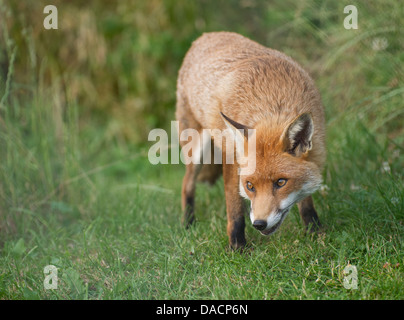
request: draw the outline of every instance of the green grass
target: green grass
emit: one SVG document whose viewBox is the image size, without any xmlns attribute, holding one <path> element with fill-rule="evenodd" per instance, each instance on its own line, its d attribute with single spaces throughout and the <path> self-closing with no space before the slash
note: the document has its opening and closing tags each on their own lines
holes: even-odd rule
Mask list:
<svg viewBox="0 0 404 320">
<path fill-rule="evenodd" d="M 180 226 L 180 170 L 159 170 L 160 178 L 152 177 L 154 169 L 144 158 L 127 162 L 127 167 L 142 168 L 143 174 L 132 174 L 121 182 L 114 182 L 115 168 L 111 167 L 91 179 L 98 189 L 93 196 L 95 200 L 87 199 L 82 203 L 51 202 L 33 211 L 16 207 L 7 216 L 23 223 L 13 237 L 5 242 L 2 252 L 1 294 L 4 298 L 17 299 L 38 297 L 44 299 L 303 299 L 401 299 L 403 294 L 403 254 L 402 250 L 403 186 L 394 186 L 391 176 L 381 174 L 377 177 L 381 184 L 365 185 L 359 190 L 352 191 L 342 179 L 328 190 L 328 195 L 315 197 L 322 221 L 326 226 L 325 233 L 318 235 L 305 235 L 297 211 L 292 211 L 279 232 L 269 238 L 262 237 L 248 225 L 246 234 L 251 247 L 246 253 L 232 252 L 228 247 L 222 182 L 212 188 L 200 186 L 197 200 L 197 224 L 188 231 Z M 59 268 L 58 290 L 43 290 L 43 268 L 51 263 Z M 359 280 L 359 290 L 348 290 L 343 287 L 343 269 L 349 264 L 357 266 Z M 140 186 L 144 180 L 152 184 L 158 191 Z M 390 202 L 395 197 L 400 200 Z M 389 185 L 382 188 L 383 182 Z"/>
<path fill-rule="evenodd" d="M 125 3 L 118 9 L 103 1 L 93 3 L 93 7 L 56 1 L 62 21 L 59 33 L 42 31 L 42 4 L 6 4 L 0 1 L 0 68 L 0 299 L 404 299 L 404 252 L 403 248 L 404 210 L 404 120 L 403 115 L 404 79 L 403 32 L 398 28 L 404 16 L 398 3 L 385 1 L 364 5 L 357 1 L 360 30 L 343 30 L 343 5 L 335 2 L 301 1 L 298 5 L 291 1 L 251 1 L 252 7 L 230 1 L 200 2 L 146 1 L 137 7 Z M 263 237 L 247 222 L 246 235 L 249 246 L 244 253 L 230 251 L 227 240 L 223 180 L 212 187 L 198 185 L 196 201 L 197 224 L 186 231 L 181 225 L 180 194 L 184 165 L 151 165 L 147 158 L 147 132 L 155 126 L 167 127 L 174 116 L 176 73 L 190 44 L 201 32 L 224 29 L 240 32 L 292 56 L 311 72 L 322 94 L 327 116 L 327 163 L 324 172 L 324 188 L 313 196 L 324 229 L 322 234 L 306 235 L 296 207 L 291 211 L 278 232 L 271 237 Z M 51 264 L 58 268 L 58 289 L 44 290 L 44 267 Z M 344 284 L 344 267 L 355 265 L 358 272 L 358 289 L 345 289 Z M 373 42 L 387 39 L 387 48 L 375 50 Z M 92 50 L 81 52 L 76 43 L 79 38 Z M 87 52 L 97 52 L 95 59 Z"/>
</svg>

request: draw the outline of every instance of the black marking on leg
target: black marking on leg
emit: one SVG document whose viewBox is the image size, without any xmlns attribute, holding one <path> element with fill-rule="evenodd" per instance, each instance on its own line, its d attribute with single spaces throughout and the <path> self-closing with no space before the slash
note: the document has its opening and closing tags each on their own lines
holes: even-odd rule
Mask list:
<svg viewBox="0 0 404 320">
<path fill-rule="evenodd" d="M 306 231 L 310 233 L 318 231 L 322 226 L 320 222 L 316 211 L 313 207 L 309 208 L 306 207 L 302 213 L 302 217 L 305 225 L 306 225 Z"/>
<path fill-rule="evenodd" d="M 194 197 L 192 196 L 187 196 L 186 199 L 186 203 L 185 210 L 183 218 L 183 223 L 184 223 L 186 228 L 188 228 L 191 226 L 195 219 L 194 212 Z"/>
<path fill-rule="evenodd" d="M 242 248 L 246 245 L 245 232 L 245 222 L 244 215 L 233 222 L 233 229 L 231 230 L 230 239 L 231 247 L 234 249 L 238 249 Z"/>
</svg>

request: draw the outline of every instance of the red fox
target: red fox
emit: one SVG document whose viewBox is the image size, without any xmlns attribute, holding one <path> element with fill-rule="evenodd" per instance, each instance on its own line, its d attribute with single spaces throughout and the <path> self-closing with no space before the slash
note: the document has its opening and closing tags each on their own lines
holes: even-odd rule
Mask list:
<svg viewBox="0 0 404 320">
<path fill-rule="evenodd" d="M 321 172 L 325 161 L 325 117 L 320 95 L 308 73 L 288 56 L 280 52 L 263 46 L 236 33 L 224 32 L 205 33 L 194 42 L 185 57 L 178 74 L 176 116 L 179 123 L 179 133 L 189 128 L 200 132 L 204 129 L 231 129 L 236 147 L 249 145 L 250 135 L 242 134 L 242 130 L 253 129 L 253 134 L 256 153 L 247 157 L 254 156 L 255 171 L 243 176 L 239 163 L 228 163 L 223 158 L 222 171 L 217 164 L 207 164 L 191 163 L 187 164 L 182 186 L 183 223 L 188 227 L 194 220 L 194 199 L 196 182 L 199 176 L 212 183 L 223 173 L 227 215 L 227 232 L 231 247 L 237 249 L 246 246 L 245 231 L 245 203 L 243 198 L 250 200 L 250 218 L 252 225 L 264 235 L 270 235 L 278 229 L 292 206 L 297 203 L 302 220 L 309 231 L 317 230 L 321 225 L 310 195 L 319 188 L 322 182 Z M 201 157 L 204 146 L 193 150 L 193 158 Z M 226 148 L 215 144 L 224 153 Z M 200 145 L 201 141 L 191 142 Z M 179 141 L 182 147 L 186 143 Z"/>
</svg>

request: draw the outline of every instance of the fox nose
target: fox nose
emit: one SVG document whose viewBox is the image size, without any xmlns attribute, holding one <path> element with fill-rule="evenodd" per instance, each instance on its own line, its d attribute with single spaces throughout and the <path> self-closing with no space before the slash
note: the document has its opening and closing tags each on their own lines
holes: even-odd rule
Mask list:
<svg viewBox="0 0 404 320">
<path fill-rule="evenodd" d="M 255 220 L 253 223 L 253 225 L 256 229 L 261 231 L 265 229 L 267 226 L 267 222 L 264 220 Z"/>
</svg>

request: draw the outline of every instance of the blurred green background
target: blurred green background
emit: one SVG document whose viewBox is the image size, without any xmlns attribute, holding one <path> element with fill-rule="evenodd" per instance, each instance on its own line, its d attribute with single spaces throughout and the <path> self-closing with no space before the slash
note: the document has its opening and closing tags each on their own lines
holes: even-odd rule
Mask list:
<svg viewBox="0 0 404 320">
<path fill-rule="evenodd" d="M 37 277 L 32 268 L 65 259 L 91 284 L 95 277 L 103 277 L 93 270 L 85 271 L 90 262 L 82 252 L 102 251 L 112 259 L 114 253 L 98 247 L 109 231 L 111 241 L 121 253 L 140 245 L 140 253 L 160 242 L 153 259 L 159 262 L 159 254 L 170 235 L 161 230 L 179 225 L 182 166 L 152 166 L 147 159 L 149 131 L 154 128 L 168 128 L 174 119 L 176 79 L 183 57 L 193 41 L 204 32 L 226 30 L 240 33 L 264 45 L 284 52 L 296 60 L 311 74 L 319 88 L 326 111 L 328 160 L 324 174 L 325 187 L 316 196 L 321 219 L 338 230 L 339 220 L 350 221 L 358 230 L 347 230 L 357 236 L 350 249 L 369 241 L 360 236 L 362 230 L 373 230 L 368 237 L 384 236 L 381 246 L 392 242 L 392 256 L 400 263 L 404 207 L 403 167 L 404 159 L 404 7 L 400 1 L 391 0 L 371 1 L 214 0 L 74 1 L 52 1 L 58 10 L 58 30 L 46 30 L 43 26 L 45 1 L 0 1 L 0 247 L 4 271 L 0 276 L 0 295 L 8 297 L 30 297 L 33 292 L 46 296 Z M 220 234 L 221 243 L 226 243 L 223 191 L 202 189 L 197 217 L 210 221 L 213 213 L 215 225 L 205 225 L 207 242 Z M 355 5 L 358 10 L 358 30 L 345 30 L 343 23 L 346 16 L 343 11 L 346 5 Z M 144 297 L 161 297 L 161 292 L 147 291 L 150 280 L 142 280 Z M 155 263 L 145 256 L 145 264 L 132 274 L 143 274 Z M 106 289 L 102 284 L 93 288 L 94 294 L 102 297 Z M 383 296 L 385 290 L 369 291 L 362 296 Z M 383 256 L 380 261 L 366 260 L 370 266 L 389 259 Z M 83 231 L 90 231 L 92 236 L 82 240 Z M 251 230 L 253 241 L 261 243 L 254 234 Z M 182 250 L 174 245 L 166 250 Z M 373 277 L 384 280 L 384 273 Z M 23 266 L 22 261 L 30 262 L 30 267 Z M 129 258 L 134 252 L 125 252 Z"/>
<path fill-rule="evenodd" d="M 402 6 L 396 1 L 354 1 L 359 11 L 359 30 L 345 30 L 343 26 L 345 1 L 268 1 L 250 0 L 238 1 L 230 0 L 208 1 L 167 0 L 133 1 L 56 1 L 52 3 L 58 8 L 59 30 L 45 30 L 43 25 L 45 1 L 1 1 L 2 41 L 0 61 L 3 92 L 10 60 L 16 49 L 12 79 L 13 91 L 7 100 L 9 106 L 16 100 L 31 99 L 34 87 L 49 91 L 47 95 L 57 101 L 62 111 L 72 104 L 79 105 L 80 125 L 103 126 L 105 139 L 135 142 L 144 141 L 150 129 L 164 126 L 174 117 L 176 76 L 183 57 L 191 42 L 204 32 L 224 30 L 239 32 L 267 46 L 286 52 L 302 64 L 317 81 L 323 94 L 328 113 L 342 112 L 364 97 L 375 98 L 389 89 L 401 87 L 404 76 L 403 67 Z M 398 121 L 395 126 L 391 123 L 391 134 L 399 134 Z"/>
</svg>

